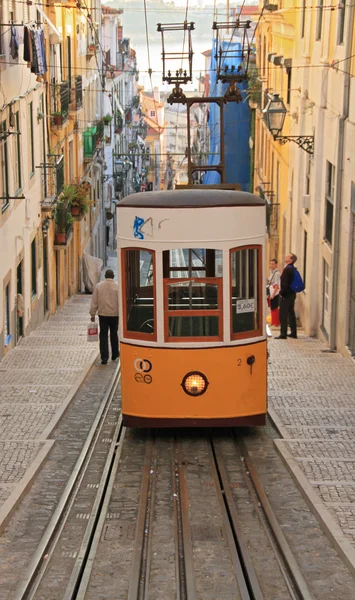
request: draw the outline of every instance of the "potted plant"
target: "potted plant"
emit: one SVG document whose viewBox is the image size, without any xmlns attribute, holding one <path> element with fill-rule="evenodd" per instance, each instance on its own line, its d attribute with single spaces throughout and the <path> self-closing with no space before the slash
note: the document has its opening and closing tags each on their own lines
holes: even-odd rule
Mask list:
<svg viewBox="0 0 355 600">
<path fill-rule="evenodd" d="M 73 188 L 70 190 L 70 194 L 72 194 L 70 202 L 71 208 L 71 214 L 74 216 L 82 216 L 88 213 L 90 204 L 90 200 L 88 187 L 84 184 L 73 184 L 67 187 Z"/>
<path fill-rule="evenodd" d="M 108 114 L 104 116 L 103 115 L 103 119 L 104 125 L 109 125 L 111 123 L 112 119 L 112 115 Z"/>
<path fill-rule="evenodd" d="M 56 227 L 55 236 L 55 244 L 65 244 L 67 239 L 67 235 L 71 228 L 72 224 L 74 220 L 69 208 L 66 198 L 61 197 L 58 201 L 55 211 L 55 219 L 54 217 Z"/>
<path fill-rule="evenodd" d="M 53 113 L 52 114 L 52 118 L 55 126 L 61 126 L 63 121 L 63 116 L 61 112 L 57 111 Z"/>
</svg>

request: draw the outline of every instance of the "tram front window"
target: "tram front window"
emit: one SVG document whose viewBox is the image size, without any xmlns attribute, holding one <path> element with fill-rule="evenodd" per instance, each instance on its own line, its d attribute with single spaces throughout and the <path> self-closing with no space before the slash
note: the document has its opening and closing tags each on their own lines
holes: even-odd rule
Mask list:
<svg viewBox="0 0 355 600">
<path fill-rule="evenodd" d="M 123 261 L 124 271 L 123 275 L 125 283 L 125 327 L 128 337 L 142 338 L 155 336 L 156 332 L 154 302 L 155 291 L 154 258 L 154 252 L 148 250 L 128 249 L 123 251 Z"/>
<path fill-rule="evenodd" d="M 222 250 L 188 249 L 183 249 L 175 249 L 163 252 L 164 292 L 166 321 L 165 319 L 165 339 L 170 340 L 198 338 L 211 339 L 222 339 L 222 277 L 216 275 L 222 275 Z"/>
<path fill-rule="evenodd" d="M 232 339 L 255 336 L 261 334 L 261 306 L 260 297 L 261 247 L 245 247 L 232 250 L 230 254 L 231 268 L 231 313 Z"/>
</svg>

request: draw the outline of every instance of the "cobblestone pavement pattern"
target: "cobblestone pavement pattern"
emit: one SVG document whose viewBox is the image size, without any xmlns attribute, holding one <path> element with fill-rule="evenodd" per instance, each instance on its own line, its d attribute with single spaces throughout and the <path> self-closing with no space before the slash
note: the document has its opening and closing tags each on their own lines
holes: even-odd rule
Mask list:
<svg viewBox="0 0 355 600">
<path fill-rule="evenodd" d="M 98 344 L 87 342 L 87 324 L 89 320 L 89 306 L 91 295 L 79 295 L 71 298 L 57 314 L 51 317 L 27 337 L 21 340 L 18 346 L 9 352 L 0 364 L 0 526 L 20 497 L 27 483 L 33 476 L 51 447 L 50 434 L 98 353 Z"/>
<path fill-rule="evenodd" d="M 308 501 L 315 507 L 317 515 L 339 551 L 355 571 L 355 386 L 355 365 L 353 360 L 344 358 L 338 354 L 329 352 L 324 344 L 317 339 L 301 336 L 296 340 L 269 340 L 269 377 L 268 384 L 269 412 L 283 439 L 275 442 L 278 449 Z"/>
</svg>

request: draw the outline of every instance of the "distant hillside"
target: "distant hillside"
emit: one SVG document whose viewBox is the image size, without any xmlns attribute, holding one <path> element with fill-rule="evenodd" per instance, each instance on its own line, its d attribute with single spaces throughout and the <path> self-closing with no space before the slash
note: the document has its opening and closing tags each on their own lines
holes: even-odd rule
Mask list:
<svg viewBox="0 0 355 600">
<path fill-rule="evenodd" d="M 132 0 L 117 0 L 110 2 L 109 6 L 117 8 L 123 8 L 124 12 L 123 16 L 124 36 L 131 38 L 133 47 L 146 43 L 145 24 L 145 20 L 142 0 L 138 1 Z M 147 4 L 147 13 L 149 40 L 150 44 L 161 44 L 161 34 L 157 32 L 157 23 L 168 23 L 183 22 L 185 18 L 185 8 L 178 8 L 173 4 L 169 4 L 156 0 Z M 206 7 L 202 10 L 194 9 L 189 9 L 188 14 L 188 22 L 195 22 L 195 30 L 192 34 L 192 42 L 194 45 L 194 39 L 200 45 L 205 42 L 207 48 L 211 47 L 213 15 L 213 5 Z M 181 33 L 169 34 L 169 38 L 173 41 L 179 42 L 181 38 Z"/>
</svg>

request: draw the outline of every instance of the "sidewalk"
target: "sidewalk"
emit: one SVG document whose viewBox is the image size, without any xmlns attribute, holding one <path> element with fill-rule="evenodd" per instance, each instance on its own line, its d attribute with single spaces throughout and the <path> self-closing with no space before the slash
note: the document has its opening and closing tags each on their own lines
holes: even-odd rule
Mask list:
<svg viewBox="0 0 355 600">
<path fill-rule="evenodd" d="M 321 521 L 323 529 L 353 572 L 355 572 L 355 366 L 354 361 L 328 351 L 326 346 L 316 339 L 304 337 L 300 332 L 298 339 L 276 340 L 270 338 L 268 343 L 270 352 L 268 386 L 269 414 L 283 439 L 274 441 L 276 446 L 312 510 Z"/>
<path fill-rule="evenodd" d="M 89 318 L 90 295 L 77 295 L 68 300 L 64 307 L 46 321 L 10 351 L 0 364 L 0 533 L 9 516 L 20 500 L 48 453 L 54 442 L 48 438 L 81 384 L 98 354 L 98 344 L 87 342 L 87 325 Z"/>
</svg>

